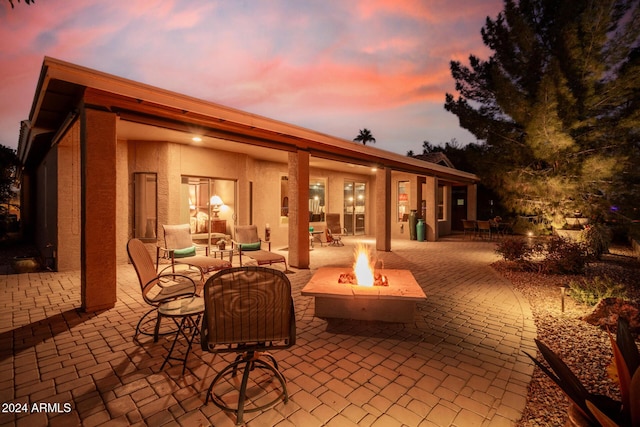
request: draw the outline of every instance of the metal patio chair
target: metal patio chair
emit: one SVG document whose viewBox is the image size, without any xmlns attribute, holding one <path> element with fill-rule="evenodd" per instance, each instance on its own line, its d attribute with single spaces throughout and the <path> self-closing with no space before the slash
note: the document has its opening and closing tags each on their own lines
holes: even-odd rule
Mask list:
<svg viewBox="0 0 640 427">
<path fill-rule="evenodd" d="M 477 235 L 483 239 L 487 236 L 489 240 L 491 240 L 493 236 L 491 224 L 489 220 L 481 220 L 477 221 Z"/>
<path fill-rule="evenodd" d="M 204 295 L 205 310 L 200 334 L 202 350 L 213 353 L 236 353 L 237 357 L 216 375 L 207 391 L 206 403 L 211 399 L 215 405 L 224 410 L 236 414 L 236 424 L 243 424 L 243 413 L 259 411 L 271 407 L 281 400 L 288 402 L 286 381 L 269 350 L 289 348 L 295 344 L 296 334 L 295 313 L 289 279 L 281 271 L 263 267 L 247 266 L 223 270 L 212 275 L 205 284 Z M 241 382 L 234 380 L 239 370 L 242 374 Z"/>
<path fill-rule="evenodd" d="M 470 235 L 473 238 L 475 238 L 477 231 L 477 226 L 476 228 L 477 222 L 474 220 L 465 220 L 467 219 L 463 220 L 462 219 L 463 225 L 464 236 Z"/>
<path fill-rule="evenodd" d="M 228 261 L 221 259 L 210 257 L 206 246 L 200 245 L 193 243 L 189 224 L 179 224 L 175 225 L 163 225 L 165 245 L 157 248 L 156 267 L 159 267 L 159 258 L 165 258 L 169 260 L 172 266 L 179 264 L 197 268 L 201 273 L 202 279 L 204 282 L 204 274 L 226 268 L 230 268 L 233 265 Z M 198 254 L 198 250 L 204 251 L 204 255 Z"/>
<path fill-rule="evenodd" d="M 340 221 L 340 214 L 332 213 L 327 213 L 326 216 L 326 235 L 327 243 L 331 246 L 345 246 L 341 239 L 343 235 L 346 235 L 346 229 L 341 226 Z"/>
<path fill-rule="evenodd" d="M 283 255 L 271 252 L 271 242 L 263 242 L 258 235 L 257 229 L 257 225 L 247 225 L 245 226 L 237 226 L 234 228 L 235 234 L 232 244 L 237 249 L 241 267 L 243 264 L 243 257 L 252 259 L 256 262 L 258 266 L 263 265 L 271 265 L 277 263 L 284 263 L 285 267 L 285 272 L 289 272 L 286 259 Z M 268 250 L 261 249 L 265 243 Z"/>
<path fill-rule="evenodd" d="M 164 271 L 158 273 L 154 264 L 151 256 L 144 244 L 141 240 L 134 238 L 127 243 L 127 252 L 137 274 L 140 284 L 142 297 L 145 303 L 154 307 L 142 316 L 136 327 L 134 338 L 140 333 L 154 336 L 154 342 L 158 341 L 161 317 L 157 312 L 157 309 L 160 304 L 177 299 L 196 295 L 197 289 L 196 282 L 190 276 L 179 273 L 172 272 L 164 273 Z M 147 317 L 153 313 L 157 313 L 157 317 L 153 334 L 140 331 L 141 326 Z"/>
</svg>

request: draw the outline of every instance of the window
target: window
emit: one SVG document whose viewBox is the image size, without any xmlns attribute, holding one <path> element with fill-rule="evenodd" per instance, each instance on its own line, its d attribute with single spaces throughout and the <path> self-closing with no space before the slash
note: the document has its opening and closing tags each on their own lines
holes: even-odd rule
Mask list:
<svg viewBox="0 0 640 427">
<path fill-rule="evenodd" d="M 144 241 L 155 241 L 157 234 L 157 173 L 134 173 L 134 237 L 142 239 Z"/>
<path fill-rule="evenodd" d="M 217 179 L 202 177 L 183 176 L 181 183 L 181 198 L 180 221 L 184 223 L 189 223 L 193 237 L 197 240 L 207 239 L 209 233 L 230 234 L 235 222 L 236 181 L 232 180 Z"/>
<path fill-rule="evenodd" d="M 289 185 L 287 176 L 281 176 L 280 185 L 280 216 L 284 218 L 289 217 Z"/>
<path fill-rule="evenodd" d="M 438 220 L 443 220 L 445 219 L 444 198 L 444 186 L 438 186 L 437 199 L 438 197 Z"/>
<path fill-rule="evenodd" d="M 398 204 L 397 202 L 398 209 L 398 213 L 397 218 L 399 222 L 407 222 L 410 209 L 409 206 L 409 181 L 398 181 Z"/>
<path fill-rule="evenodd" d="M 321 178 L 310 178 L 309 195 L 309 222 L 323 222 L 325 219 L 325 180 Z"/>
</svg>

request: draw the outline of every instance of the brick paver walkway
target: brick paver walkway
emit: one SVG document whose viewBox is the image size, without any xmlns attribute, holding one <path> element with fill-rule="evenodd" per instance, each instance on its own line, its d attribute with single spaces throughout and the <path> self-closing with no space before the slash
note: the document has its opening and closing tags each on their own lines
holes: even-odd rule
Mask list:
<svg viewBox="0 0 640 427">
<path fill-rule="evenodd" d="M 511 426 L 518 420 L 524 406 L 533 367 L 523 351 L 535 352 L 535 328 L 527 302 L 488 266 L 496 257 L 493 243 L 455 239 L 438 242 L 393 241 L 393 252 L 380 254 L 387 268 L 409 268 L 427 294 L 427 301 L 419 304 L 415 322 L 410 324 L 318 319 L 313 316 L 313 298 L 299 295 L 317 267 L 350 265 L 354 238 L 347 238 L 345 248 L 317 247 L 312 252 L 312 269 L 290 273 L 297 315 L 297 346 L 274 353 L 288 382 L 290 401 L 265 411 L 244 415 L 248 426 Z M 226 362 L 221 357 L 201 352 L 199 345 L 190 356 L 185 375 L 181 376 L 182 365 L 159 369 L 171 341 L 167 336 L 154 344 L 149 336 L 133 341 L 134 326 L 147 307 L 141 303 L 137 279 L 131 265 L 121 265 L 118 270 L 118 301 L 114 309 L 92 314 L 80 313 L 80 279 L 78 273 L 44 273 L 0 276 L 0 403 L 0 425 L 30 426 L 108 426 L 128 425 L 235 426 L 235 418 L 210 403 L 204 406 L 205 391 L 214 375 Z"/>
</svg>

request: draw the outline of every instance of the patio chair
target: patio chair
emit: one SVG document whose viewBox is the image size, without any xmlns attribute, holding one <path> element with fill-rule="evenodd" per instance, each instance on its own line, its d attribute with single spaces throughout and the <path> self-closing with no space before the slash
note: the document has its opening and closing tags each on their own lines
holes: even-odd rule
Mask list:
<svg viewBox="0 0 640 427">
<path fill-rule="evenodd" d="M 472 220 L 465 220 L 467 219 L 461 221 L 463 221 L 463 226 L 464 236 L 471 235 L 473 239 L 476 235 L 477 230 L 476 227 L 476 221 Z"/>
<path fill-rule="evenodd" d="M 288 399 L 286 381 L 269 350 L 290 348 L 296 341 L 295 313 L 290 282 L 281 271 L 268 268 L 251 266 L 247 267 L 236 267 L 215 273 L 205 282 L 204 293 L 205 310 L 200 333 L 202 351 L 214 353 L 237 353 L 237 357 L 215 376 L 208 389 L 205 404 L 211 399 L 215 405 L 224 410 L 236 414 L 236 425 L 243 424 L 243 413 L 259 411 L 270 407 L 282 400 L 286 403 Z M 233 378 L 242 371 L 242 379 L 240 383 Z"/>
<path fill-rule="evenodd" d="M 165 268 L 162 272 L 158 273 L 151 257 L 144 244 L 141 240 L 133 238 L 127 244 L 127 250 L 129 258 L 137 274 L 141 289 L 142 296 L 145 303 L 153 307 L 153 308 L 143 315 L 136 327 L 134 338 L 140 333 L 154 336 L 154 342 L 158 341 L 161 317 L 158 313 L 153 334 L 141 332 L 140 327 L 149 315 L 157 311 L 158 306 L 165 302 L 185 297 L 194 296 L 197 290 L 196 282 L 190 277 L 186 275 L 174 272 L 164 273 Z"/>
<path fill-rule="evenodd" d="M 264 242 L 259 238 L 256 225 L 248 225 L 244 226 L 235 226 L 235 237 L 232 243 L 239 253 L 240 266 L 243 266 L 243 257 L 252 259 L 259 265 L 271 265 L 277 263 L 284 263 L 285 267 L 285 272 L 289 272 L 286 259 L 283 255 L 271 252 L 271 242 Z M 267 245 L 268 250 L 262 250 L 263 243 Z"/>
<path fill-rule="evenodd" d="M 172 267 L 176 264 L 182 264 L 199 269 L 204 282 L 204 274 L 210 272 L 232 267 L 231 262 L 221 259 L 217 259 L 209 256 L 207 247 L 193 243 L 190 226 L 189 224 L 179 224 L 177 225 L 163 225 L 165 246 L 157 248 L 156 268 L 159 268 L 159 258 L 165 258 L 170 260 Z M 198 250 L 204 250 L 205 255 L 197 255 Z"/>
<path fill-rule="evenodd" d="M 340 214 L 332 213 L 326 213 L 326 220 L 327 224 L 326 229 L 326 237 L 327 243 L 331 246 L 342 246 L 345 244 L 341 241 L 342 235 L 346 235 L 346 228 L 341 227 L 340 220 Z"/>
<path fill-rule="evenodd" d="M 483 239 L 484 239 L 486 235 L 490 241 L 491 240 L 493 235 L 492 233 L 491 222 L 488 220 L 481 220 L 477 221 L 477 235 Z"/>
</svg>

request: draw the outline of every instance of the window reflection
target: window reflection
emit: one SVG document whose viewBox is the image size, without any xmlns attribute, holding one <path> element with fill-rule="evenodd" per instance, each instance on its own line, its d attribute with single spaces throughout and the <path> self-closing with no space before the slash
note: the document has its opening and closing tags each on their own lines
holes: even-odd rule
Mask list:
<svg viewBox="0 0 640 427">
<path fill-rule="evenodd" d="M 410 209 L 409 206 L 409 181 L 398 181 L 398 204 L 397 202 L 398 209 L 398 214 L 397 218 L 399 222 L 407 222 Z"/>
<path fill-rule="evenodd" d="M 134 237 L 144 240 L 155 240 L 157 235 L 157 173 L 134 173 Z"/>
<path fill-rule="evenodd" d="M 180 222 L 189 224 L 194 239 L 209 239 L 209 233 L 230 234 L 235 218 L 236 184 L 234 180 L 217 179 L 202 177 L 182 176 Z"/>
<path fill-rule="evenodd" d="M 324 179 L 314 178 L 310 178 L 309 197 L 309 222 L 321 222 L 325 220 L 325 183 Z"/>
</svg>

